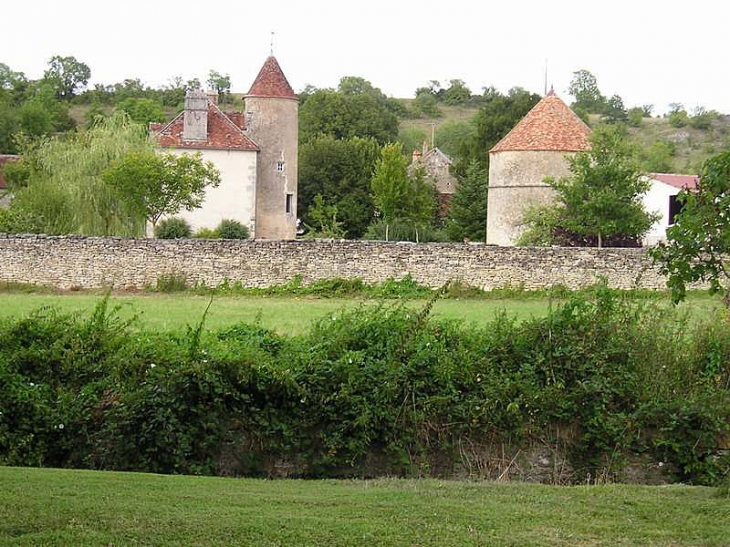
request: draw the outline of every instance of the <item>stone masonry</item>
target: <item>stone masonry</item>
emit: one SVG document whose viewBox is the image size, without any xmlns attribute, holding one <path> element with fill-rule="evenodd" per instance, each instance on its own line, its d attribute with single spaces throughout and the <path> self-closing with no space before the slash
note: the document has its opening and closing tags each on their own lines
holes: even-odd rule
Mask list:
<svg viewBox="0 0 730 547">
<path fill-rule="evenodd" d="M 573 289 L 593 284 L 601 276 L 607 278 L 611 287 L 662 289 L 666 283 L 643 249 L 550 248 L 500 247 L 481 244 L 439 243 L 420 244 L 333 240 L 278 241 L 266 240 L 173 240 L 0 234 L 0 282 L 16 282 L 45 285 L 65 289 L 77 288 L 88 289 L 112 285 L 115 289 L 141 289 L 155 284 L 159 276 L 172 273 L 184 275 L 189 283 L 202 282 L 213 287 L 227 279 L 231 282 L 239 281 L 246 287 L 264 287 L 288 282 L 299 274 L 305 283 L 331 278 L 360 278 L 369 283 L 410 275 L 418 282 L 435 288 L 453 279 L 488 290 L 507 286 L 537 289 L 562 284 Z"/>
</svg>

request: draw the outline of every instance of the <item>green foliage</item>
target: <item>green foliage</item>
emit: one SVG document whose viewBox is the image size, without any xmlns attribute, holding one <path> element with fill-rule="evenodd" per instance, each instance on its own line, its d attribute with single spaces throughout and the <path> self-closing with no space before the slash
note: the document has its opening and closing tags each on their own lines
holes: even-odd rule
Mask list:
<svg viewBox="0 0 730 547">
<path fill-rule="evenodd" d="M 373 201 L 386 225 L 385 239 L 389 240 L 388 225 L 397 221 L 413 224 L 416 235 L 419 229 L 429 225 L 434 220 L 436 200 L 434 187 L 425 180 L 425 176 L 422 168 L 416 169 L 412 176 L 408 176 L 408 160 L 403 154 L 402 146 L 398 143 L 387 145 L 382 149 L 381 158 L 377 163 L 371 183 L 373 194 Z"/>
<path fill-rule="evenodd" d="M 634 158 L 634 152 L 622 133 L 612 126 L 595 129 L 591 138 L 591 149 L 568 158 L 570 176 L 556 180 L 551 178 L 545 179 L 556 191 L 556 201 L 561 208 L 558 226 L 570 234 L 576 234 L 585 238 L 585 243 L 601 246 L 605 240 L 612 238 L 623 240 L 638 240 L 656 220 L 656 216 L 645 212 L 641 197 L 649 188 L 649 181 L 641 176 Z M 550 212 L 543 214 L 533 212 L 535 222 L 554 218 L 554 213 Z"/>
<path fill-rule="evenodd" d="M 697 191 L 681 191 L 677 198 L 682 204 L 682 210 L 675 220 L 675 224 L 667 229 L 667 240 L 652 251 L 652 256 L 660 264 L 662 273 L 668 276 L 667 286 L 671 289 L 674 300 L 679 301 L 685 297 L 687 284 L 700 281 L 710 282 L 711 292 L 725 294 L 726 302 L 730 283 L 730 273 L 727 268 L 727 256 L 730 251 L 730 159 L 730 152 L 724 152 L 707 161 L 704 166 Z"/>
<path fill-rule="evenodd" d="M 132 121 L 139 123 L 146 127 L 152 122 L 161 122 L 165 120 L 165 114 L 162 104 L 154 100 L 146 98 L 127 98 L 117 104 L 116 108 L 126 113 Z"/>
<path fill-rule="evenodd" d="M 194 238 L 205 239 L 219 239 L 220 235 L 218 234 L 217 230 L 208 228 L 199 228 L 193 235 Z"/>
<path fill-rule="evenodd" d="M 214 70 L 209 70 L 209 77 L 207 81 L 209 88 L 216 91 L 218 95 L 219 102 L 224 103 L 229 101 L 230 97 L 231 82 L 229 74 L 224 75 Z"/>
<path fill-rule="evenodd" d="M 299 108 L 299 142 L 306 143 L 317 136 L 328 135 L 338 139 L 349 139 L 355 137 L 375 139 L 380 145 L 397 139 L 398 121 L 388 100 L 382 92 L 361 78 L 345 77 L 340 81 L 340 87 L 337 91 L 322 89 L 315 90 Z"/>
<path fill-rule="evenodd" d="M 484 241 L 486 232 L 487 192 L 488 182 L 488 173 L 477 161 L 473 161 L 468 167 L 464 177 L 459 178 L 459 184 L 451 200 L 449 208 L 449 215 L 446 227 L 446 231 L 450 239 L 457 241 L 468 239 L 472 241 Z"/>
<path fill-rule="evenodd" d="M 457 155 L 463 143 L 469 142 L 476 138 L 477 132 L 477 128 L 473 120 L 464 121 L 454 120 L 450 120 L 441 124 L 436 128 L 435 135 L 435 145 L 446 154 L 451 157 Z"/>
<path fill-rule="evenodd" d="M 23 162 L 29 168 L 25 186 L 13 191 L 14 196 L 11 207 L 20 217 L 37 219 L 37 224 L 32 228 L 34 232 L 53 234 L 115 235 L 141 235 L 144 227 L 143 219 L 136 210 L 130 207 L 126 195 L 119 195 L 101 176 L 112 164 L 130 153 L 143 153 L 152 150 L 152 143 L 148 141 L 144 127 L 131 122 L 123 113 L 118 113 L 100 122 L 88 131 L 63 138 L 44 139 L 36 143 L 25 142 L 21 151 Z"/>
<path fill-rule="evenodd" d="M 670 111 L 668 117 L 669 123 L 672 127 L 677 128 L 685 127 L 689 122 L 689 117 L 686 111 L 682 105 L 678 103 L 672 103 L 670 106 Z"/>
<path fill-rule="evenodd" d="M 606 103 L 602 112 L 602 122 L 612 124 L 619 123 L 624 123 L 628 121 L 628 115 L 622 99 L 619 95 L 613 95 Z"/>
<path fill-rule="evenodd" d="M 405 154 L 408 155 L 412 154 L 416 150 L 420 152 L 422 150 L 424 142 L 428 142 L 430 138 L 426 131 L 417 127 L 402 127 L 399 130 L 397 142 L 401 144 Z"/>
<path fill-rule="evenodd" d="M 562 211 L 561 207 L 556 205 L 548 206 L 532 206 L 527 208 L 524 213 L 522 219 L 522 224 L 526 227 L 525 231 L 521 234 L 516 243 L 517 246 L 548 246 L 556 244 L 556 234 L 561 227 Z"/>
<path fill-rule="evenodd" d="M 437 98 L 431 92 L 425 91 L 427 92 L 417 92 L 416 96 L 411 105 L 411 111 L 415 117 L 427 117 L 436 118 L 440 117 L 442 113 L 438 106 Z"/>
<path fill-rule="evenodd" d="M 327 205 L 324 200 L 322 194 L 317 194 L 314 199 L 314 203 L 310 208 L 308 212 L 308 217 L 312 220 L 313 226 L 304 224 L 308 228 L 307 238 L 326 238 L 341 239 L 345 237 L 346 232 L 343 228 L 343 223 L 337 220 L 338 208 L 334 205 Z"/>
<path fill-rule="evenodd" d="M 602 114 L 606 105 L 606 99 L 601 93 L 597 85 L 597 79 L 590 71 L 582 69 L 573 73 L 573 77 L 568 89 L 569 94 L 576 99 L 572 106 L 586 111 L 590 113 L 595 113 Z"/>
<path fill-rule="evenodd" d="M 157 278 L 154 291 L 164 293 L 172 293 L 185 291 L 188 287 L 188 284 L 186 276 L 178 273 L 172 272 L 173 273 L 163 274 Z"/>
<path fill-rule="evenodd" d="M 389 222 L 381 219 L 372 223 L 362 238 L 366 240 L 389 241 L 408 241 L 421 243 L 432 242 L 444 242 L 448 240 L 447 234 L 443 231 L 438 229 L 427 223 L 419 223 L 411 221 L 399 219 Z"/>
<path fill-rule="evenodd" d="M 44 80 L 54 88 L 57 98 L 63 100 L 70 100 L 76 93 L 80 89 L 86 86 L 91 75 L 89 67 L 85 63 L 78 61 L 75 57 L 71 56 L 64 57 L 55 55 L 51 58 L 48 64 L 48 68 L 44 74 Z"/>
<path fill-rule="evenodd" d="M 241 223 L 235 220 L 223 219 L 215 230 L 220 239 L 248 239 L 250 235 L 248 228 Z"/>
<path fill-rule="evenodd" d="M 471 98 L 471 92 L 468 88 L 463 80 L 457 79 L 453 79 L 449 81 L 449 87 L 443 90 L 442 100 L 445 104 L 453 106 L 456 105 L 461 105 L 467 103 Z"/>
<path fill-rule="evenodd" d="M 689 125 L 694 128 L 700 130 L 706 130 L 710 129 L 712 125 L 712 121 L 719 117 L 719 113 L 715 111 L 709 111 L 702 107 L 697 107 L 693 113 L 692 117 L 689 120 Z"/>
<path fill-rule="evenodd" d="M 634 107 L 629 109 L 627 113 L 627 123 L 632 127 L 641 127 L 643 121 L 644 115 L 644 110 L 640 107 Z"/>
<path fill-rule="evenodd" d="M 185 219 L 178 217 L 174 217 L 163 219 L 154 227 L 154 234 L 157 239 L 178 239 L 191 237 L 192 231 L 190 224 Z"/>
<path fill-rule="evenodd" d="M 280 462 L 290 463 L 292 476 L 319 477 L 365 474 L 374 457 L 379 463 L 374 473 L 418 475 L 440 472 L 429 467 L 435 456 L 466 465 L 473 445 L 527 447 L 535 442 L 567 451 L 576 483 L 595 476 L 614 477 L 623 454 L 650 454 L 677 470 L 675 479 L 703 484 L 719 483 L 730 463 L 717 452 L 717 440 L 730 434 L 730 332 L 704 324 L 690 325 L 651 306 L 622 299 L 600 286 L 592 294 L 573 297 L 544 316 L 519 323 L 500 314 L 483 330 L 428 318 L 429 305 L 419 312 L 406 307 L 377 305 L 338 312 L 320 319 L 307 335 L 287 339 L 256 324 L 240 324 L 215 332 L 202 332 L 201 324 L 182 333 L 154 333 L 135 330 L 117 319 L 105 300 L 89 318 L 44 310 L 25 318 L 0 322 L 0 463 L 195 474 L 272 475 Z M 559 437 L 554 433 L 557 428 L 573 433 Z"/>
<path fill-rule="evenodd" d="M 655 173 L 671 173 L 674 169 L 674 158 L 676 154 L 676 144 L 667 141 L 659 140 L 653 142 L 651 145 L 640 150 L 639 159 L 640 157 L 640 167 L 644 172 Z"/>
<path fill-rule="evenodd" d="M 350 238 L 360 238 L 365 231 L 373 218 L 374 208 L 370 191 L 370 181 L 377 162 L 380 156 L 380 147 L 375 140 L 358 138 L 338 140 L 331 136 L 322 136 L 301 144 L 299 150 L 299 171 L 298 202 L 300 210 L 305 211 L 302 220 L 305 225 L 315 226 L 316 221 L 309 216 L 316 195 L 326 196 L 327 204 L 337 207 L 338 221 L 342 223 L 342 228 Z"/>
<path fill-rule="evenodd" d="M 177 214 L 182 208 L 189 211 L 201 206 L 205 196 L 205 191 L 208 186 L 217 186 L 220 182 L 220 175 L 212 162 L 204 162 L 200 153 L 178 155 L 167 153 L 163 154 L 145 150 L 126 154 L 115 161 L 103 172 L 102 177 L 105 183 L 116 192 L 120 200 L 126 202 L 132 211 L 148 220 L 155 227 L 161 217 Z"/>
</svg>

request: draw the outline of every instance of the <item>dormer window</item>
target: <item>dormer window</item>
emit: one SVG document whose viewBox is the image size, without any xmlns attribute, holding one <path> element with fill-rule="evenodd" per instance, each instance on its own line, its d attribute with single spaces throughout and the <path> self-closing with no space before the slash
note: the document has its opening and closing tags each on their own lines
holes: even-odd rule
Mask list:
<svg viewBox="0 0 730 547">
<path fill-rule="evenodd" d="M 283 173 L 284 171 L 284 167 L 285 165 L 283 161 L 277 161 L 276 168 L 277 173 Z"/>
</svg>

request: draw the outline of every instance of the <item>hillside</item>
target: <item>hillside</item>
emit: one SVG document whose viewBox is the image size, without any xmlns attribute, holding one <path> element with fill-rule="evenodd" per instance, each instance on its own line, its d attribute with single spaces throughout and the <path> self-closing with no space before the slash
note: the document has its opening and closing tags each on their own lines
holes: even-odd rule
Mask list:
<svg viewBox="0 0 730 547">
<path fill-rule="evenodd" d="M 667 171 L 679 173 L 696 174 L 704 161 L 724 149 L 730 148 L 730 116 L 724 115 L 714 119 L 709 130 L 697 129 L 687 126 L 680 128 L 671 127 L 668 118 L 659 117 L 643 118 L 641 127 L 629 127 L 627 131 L 643 152 L 642 157 L 652 156 L 652 144 L 657 143 L 667 143 L 658 152 L 654 151 L 653 155 L 666 156 L 658 158 L 654 157 L 655 165 L 667 163 Z M 433 126 L 438 133 L 439 128 L 450 122 L 466 122 L 475 116 L 479 109 L 471 106 L 450 106 L 439 104 L 442 116 L 435 118 L 424 117 L 415 119 L 404 119 L 400 121 L 400 130 L 417 129 L 423 131 L 430 135 Z M 590 126 L 600 123 L 600 116 L 591 114 Z M 412 99 L 400 99 L 402 103 L 408 105 Z M 658 171 L 664 171 L 664 169 L 652 169 Z"/>
</svg>

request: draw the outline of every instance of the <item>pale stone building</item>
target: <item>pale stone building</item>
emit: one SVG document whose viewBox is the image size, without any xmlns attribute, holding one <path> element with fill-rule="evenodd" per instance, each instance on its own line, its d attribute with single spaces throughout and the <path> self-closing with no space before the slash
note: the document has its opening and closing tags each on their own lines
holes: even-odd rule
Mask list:
<svg viewBox="0 0 730 547">
<path fill-rule="evenodd" d="M 590 149 L 590 128 L 551 90 L 489 153 L 490 162 L 487 213 L 487 244 L 513 246 L 524 230 L 523 215 L 530 206 L 548 204 L 554 202 L 554 191 L 544 181 L 545 177 L 561 177 L 569 174 L 566 155 Z"/>
<path fill-rule="evenodd" d="M 447 216 L 451 199 L 458 185 L 458 181 L 455 176 L 451 174 L 450 169 L 452 162 L 451 158 L 443 152 L 437 147 L 428 148 L 428 143 L 424 142 L 423 147 L 423 151 L 415 150 L 412 155 L 412 161 L 409 167 L 409 174 L 412 174 L 417 168 L 422 167 L 425 171 L 426 179 L 430 181 L 436 189 L 438 194 L 439 216 L 443 217 Z"/>
<path fill-rule="evenodd" d="M 224 219 L 235 219 L 248 227 L 252 237 L 270 239 L 294 239 L 296 234 L 297 204 L 298 108 L 298 99 L 288 82 L 275 58 L 270 55 L 264 64 L 245 98 L 245 112 L 224 112 L 217 106 L 217 96 L 198 90 L 187 92 L 184 111 L 167 124 L 152 124 L 151 129 L 161 147 L 175 154 L 200 152 L 204 160 L 212 162 L 221 173 L 221 182 L 218 187 L 208 188 L 202 206 L 192 211 L 182 211 L 177 215 L 186 219 L 195 230 L 202 228 L 214 228 Z"/>
</svg>

